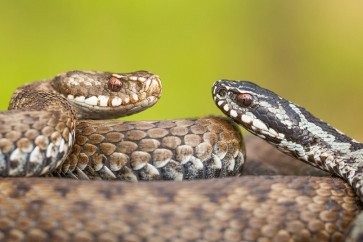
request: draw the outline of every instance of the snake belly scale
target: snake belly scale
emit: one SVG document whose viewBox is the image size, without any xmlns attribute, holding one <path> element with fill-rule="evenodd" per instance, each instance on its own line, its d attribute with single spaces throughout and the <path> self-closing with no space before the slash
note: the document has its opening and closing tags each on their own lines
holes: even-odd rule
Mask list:
<svg viewBox="0 0 363 242">
<path fill-rule="evenodd" d="M 341 241 L 346 230 L 362 207 L 350 186 L 337 178 L 316 177 L 246 176 L 238 178 L 211 179 L 195 181 L 141 182 L 137 184 L 105 181 L 78 181 L 67 179 L 43 178 L 4 178 L 0 180 L 0 241 L 227 241 Z M 0 113 L 0 160 L 2 176 L 36 176 L 40 175 L 57 176 L 62 175 L 75 178 L 136 180 L 204 178 L 238 175 L 245 158 L 242 138 L 235 126 L 225 119 L 214 118 L 183 120 L 132 122 L 80 120 L 112 118 L 135 113 L 155 104 L 161 93 L 161 83 L 156 75 L 146 72 L 119 74 L 84 71 L 74 71 L 61 74 L 54 78 L 26 85 L 15 92 L 10 106 L 12 110 Z M 234 112 L 218 100 L 217 105 L 229 115 L 238 117 L 240 107 L 234 106 Z M 359 171 L 350 176 L 354 184 L 359 183 L 355 178 Z M 248 97 L 241 97 L 240 103 L 249 102 Z M 224 94 L 213 88 L 214 96 Z M 253 132 L 264 126 L 256 121 L 258 127 Z M 140 153 L 150 149 L 150 154 Z M 350 231 L 357 234 L 355 227 Z M 46 97 L 40 102 L 39 97 Z M 120 144 L 126 142 L 126 146 Z"/>
</svg>

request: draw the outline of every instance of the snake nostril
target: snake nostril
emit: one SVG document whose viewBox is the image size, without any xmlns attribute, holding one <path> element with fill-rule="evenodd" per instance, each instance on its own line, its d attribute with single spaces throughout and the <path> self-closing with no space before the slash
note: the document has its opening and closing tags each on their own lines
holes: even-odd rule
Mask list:
<svg viewBox="0 0 363 242">
<path fill-rule="evenodd" d="M 222 97 L 226 96 L 227 92 L 226 88 L 222 87 L 221 88 L 220 87 L 218 91 L 217 89 L 217 94 L 221 97 Z"/>
<path fill-rule="evenodd" d="M 112 91 L 116 92 L 120 91 L 120 90 L 122 86 L 122 81 L 119 79 L 115 77 L 111 77 L 108 82 L 108 88 Z"/>
</svg>

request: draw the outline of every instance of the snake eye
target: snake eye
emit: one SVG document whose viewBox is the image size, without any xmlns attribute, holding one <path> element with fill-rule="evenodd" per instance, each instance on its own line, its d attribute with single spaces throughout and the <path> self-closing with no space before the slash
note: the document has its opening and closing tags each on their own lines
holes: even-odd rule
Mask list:
<svg viewBox="0 0 363 242">
<path fill-rule="evenodd" d="M 120 90 L 122 86 L 122 84 L 121 80 L 115 77 L 111 77 L 108 82 L 108 88 L 112 91 L 116 92 L 120 91 Z"/>
<path fill-rule="evenodd" d="M 242 93 L 237 96 L 237 100 L 238 104 L 240 104 L 242 106 L 247 107 L 251 105 L 253 100 L 253 98 L 251 94 L 246 93 Z"/>
</svg>

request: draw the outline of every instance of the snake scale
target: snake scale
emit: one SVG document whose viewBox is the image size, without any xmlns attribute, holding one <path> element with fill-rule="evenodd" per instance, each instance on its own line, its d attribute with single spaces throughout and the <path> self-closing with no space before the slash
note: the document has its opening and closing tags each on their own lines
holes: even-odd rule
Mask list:
<svg viewBox="0 0 363 242">
<path fill-rule="evenodd" d="M 293 176 L 249 176 L 187 181 L 161 181 L 130 183 L 115 181 L 82 181 L 52 178 L 1 178 L 0 183 L 0 241 L 238 241 L 342 241 L 345 232 L 350 232 L 346 240 L 357 241 L 362 238 L 361 222 L 355 218 L 362 208 L 362 193 L 361 182 L 363 145 L 355 141 L 319 120 L 306 111 L 271 92 L 248 82 L 231 82 L 222 80 L 213 85 L 214 100 L 223 112 L 250 131 L 278 147 L 282 151 L 343 178 L 347 183 L 338 178 Z M 82 120 L 113 118 L 132 114 L 155 104 L 161 93 L 161 83 L 158 76 L 144 71 L 122 74 L 81 71 L 61 73 L 54 78 L 32 83 L 21 87 L 14 92 L 8 111 L 0 112 L 0 171 L 2 176 L 66 176 L 80 179 L 147 180 L 179 180 L 240 175 L 245 159 L 243 139 L 235 125 L 223 118 L 212 117 L 201 119 L 121 122 L 122 121 Z"/>
</svg>

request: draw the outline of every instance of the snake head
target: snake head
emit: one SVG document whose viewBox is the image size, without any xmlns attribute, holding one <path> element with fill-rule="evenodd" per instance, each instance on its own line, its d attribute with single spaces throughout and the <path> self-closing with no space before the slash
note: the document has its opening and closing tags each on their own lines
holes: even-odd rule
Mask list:
<svg viewBox="0 0 363 242">
<path fill-rule="evenodd" d="M 294 134 L 301 134 L 301 129 L 298 128 L 300 117 L 298 116 L 298 112 L 307 112 L 300 107 L 280 97 L 276 94 L 253 83 L 246 81 L 238 81 L 220 80 L 215 83 L 212 90 L 215 103 L 224 113 L 252 133 L 272 143 L 280 143 L 281 140 L 285 138 L 285 135 Z M 295 106 L 296 110 L 292 110 Z"/>
<path fill-rule="evenodd" d="M 154 105 L 160 99 L 162 87 L 160 79 L 157 75 L 144 71 L 140 71 L 129 73 L 116 73 L 88 71 L 69 71 L 58 75 L 54 78 L 52 86 L 58 93 L 66 98 L 76 109 L 78 118 L 85 119 L 97 119 L 116 118 L 125 116 L 142 111 Z"/>
</svg>

